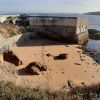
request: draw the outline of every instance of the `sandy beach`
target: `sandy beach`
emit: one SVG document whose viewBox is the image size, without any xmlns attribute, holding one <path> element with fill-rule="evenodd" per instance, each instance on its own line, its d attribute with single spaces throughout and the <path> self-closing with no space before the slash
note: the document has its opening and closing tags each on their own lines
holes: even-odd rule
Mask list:
<svg viewBox="0 0 100 100">
<path fill-rule="evenodd" d="M 50 89 L 57 90 L 61 89 L 65 87 L 67 87 L 67 83 L 68 81 L 72 81 L 74 84 L 81 85 L 84 83 L 84 84 L 89 85 L 93 83 L 97 83 L 100 82 L 100 65 L 96 64 L 96 62 L 90 57 L 85 54 L 82 53 L 82 49 L 79 49 L 79 45 L 53 45 L 49 46 L 43 46 L 21 47 L 16 47 L 12 48 L 12 50 L 19 58 L 23 63 L 24 64 L 18 67 L 17 66 L 19 79 L 18 84 L 20 84 L 26 86 L 41 86 L 41 87 Z M 24 73 L 22 69 L 26 67 L 30 62 L 34 62 L 32 61 L 38 61 L 43 64 L 47 65 L 47 71 L 42 73 L 43 74 L 37 75 L 28 75 Z M 49 58 L 47 55 L 48 53 L 55 56 L 60 54 L 65 53 L 67 54 L 67 59 L 63 60 L 54 60 L 53 57 L 50 56 Z"/>
</svg>

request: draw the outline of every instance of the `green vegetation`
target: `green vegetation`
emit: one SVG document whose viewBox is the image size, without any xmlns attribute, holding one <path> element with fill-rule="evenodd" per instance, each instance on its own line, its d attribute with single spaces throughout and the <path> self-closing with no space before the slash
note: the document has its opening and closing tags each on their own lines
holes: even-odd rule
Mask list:
<svg viewBox="0 0 100 100">
<path fill-rule="evenodd" d="M 13 31 L 10 35 L 10 37 L 16 36 L 18 33 L 14 32 Z"/>
<path fill-rule="evenodd" d="M 57 91 L 53 93 L 48 90 L 42 90 L 38 88 L 34 89 L 24 88 L 18 87 L 12 84 L 13 83 L 8 83 L 4 84 L 3 82 L 0 82 L 0 100 L 100 100 L 100 84 L 96 84 L 89 86 L 85 86 L 85 85 L 82 87 L 71 88 L 70 92 L 61 91 Z"/>
<path fill-rule="evenodd" d="M 1 33 L 3 37 L 8 38 L 11 36 L 13 36 L 19 33 L 22 33 L 22 31 L 18 26 L 11 24 L 6 24 L 2 23 L 4 24 L 0 24 L 0 33 Z"/>
</svg>

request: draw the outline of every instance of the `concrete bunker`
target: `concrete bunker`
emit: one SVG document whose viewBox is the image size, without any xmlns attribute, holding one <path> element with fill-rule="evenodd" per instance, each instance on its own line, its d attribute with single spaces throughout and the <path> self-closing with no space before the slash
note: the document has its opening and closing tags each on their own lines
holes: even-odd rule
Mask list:
<svg viewBox="0 0 100 100">
<path fill-rule="evenodd" d="M 47 37 L 48 38 L 56 41 L 70 43 L 74 43 L 81 44 L 87 41 L 88 39 L 88 22 L 86 17 L 81 15 L 79 16 L 70 17 L 64 16 L 31 16 L 29 19 L 30 23 L 30 27 L 37 33 L 41 36 L 45 38 Z"/>
</svg>

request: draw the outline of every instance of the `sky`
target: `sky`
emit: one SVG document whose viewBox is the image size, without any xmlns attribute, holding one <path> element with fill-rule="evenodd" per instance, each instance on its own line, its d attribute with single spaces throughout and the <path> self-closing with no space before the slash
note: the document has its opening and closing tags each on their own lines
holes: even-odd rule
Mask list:
<svg viewBox="0 0 100 100">
<path fill-rule="evenodd" d="M 20 12 L 39 13 L 82 13 L 94 11 L 100 11 L 100 0 L 0 0 L 0 13 L 10 13 L 8 12 L 13 13 Z"/>
</svg>

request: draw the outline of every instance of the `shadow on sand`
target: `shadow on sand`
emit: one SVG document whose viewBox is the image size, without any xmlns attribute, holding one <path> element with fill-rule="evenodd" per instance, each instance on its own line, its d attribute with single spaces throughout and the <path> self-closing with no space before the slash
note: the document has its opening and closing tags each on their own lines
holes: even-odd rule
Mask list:
<svg viewBox="0 0 100 100">
<path fill-rule="evenodd" d="M 70 43 L 71 45 L 72 43 L 70 42 L 74 42 L 72 41 L 66 42 L 62 40 L 61 42 L 61 40 L 57 40 L 48 38 L 42 37 L 38 34 L 34 33 L 26 33 L 22 34 L 22 35 L 16 43 L 16 44 L 18 47 L 27 46 L 47 46 L 60 45 L 66 45 Z M 73 43 L 73 44 L 74 44 L 75 43 Z"/>
<path fill-rule="evenodd" d="M 25 68 L 21 68 L 23 69 L 19 69 L 18 72 L 19 75 L 31 75 L 27 72 L 26 72 Z"/>
<path fill-rule="evenodd" d="M 25 76 L 29 75 L 27 76 L 35 75 L 39 75 L 37 74 L 31 74 L 25 70 L 27 69 L 25 68 L 20 69 L 18 71 L 18 75 Z"/>
</svg>

